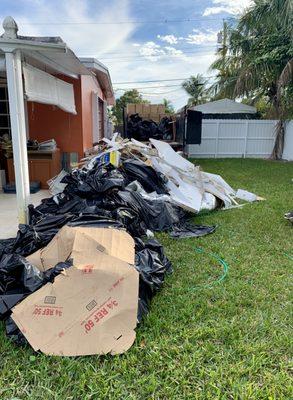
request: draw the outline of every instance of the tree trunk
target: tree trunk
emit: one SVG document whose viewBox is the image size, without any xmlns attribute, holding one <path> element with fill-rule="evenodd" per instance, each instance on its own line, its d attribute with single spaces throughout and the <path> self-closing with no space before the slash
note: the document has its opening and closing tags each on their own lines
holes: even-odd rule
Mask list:
<svg viewBox="0 0 293 400">
<path fill-rule="evenodd" d="M 280 105 L 280 99 L 277 93 L 275 93 L 272 100 L 273 105 L 276 115 L 277 120 L 278 118 L 278 122 L 275 128 L 275 141 L 273 150 L 270 158 L 274 160 L 280 160 L 282 157 L 284 147 L 285 127 L 285 122 L 283 116 L 282 108 Z"/>
</svg>

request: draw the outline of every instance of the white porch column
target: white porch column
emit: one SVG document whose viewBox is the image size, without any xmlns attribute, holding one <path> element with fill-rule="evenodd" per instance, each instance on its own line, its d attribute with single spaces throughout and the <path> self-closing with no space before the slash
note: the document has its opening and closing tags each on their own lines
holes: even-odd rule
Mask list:
<svg viewBox="0 0 293 400">
<path fill-rule="evenodd" d="M 21 63 L 21 54 L 20 50 L 16 50 L 13 52 L 6 52 L 5 54 L 9 101 L 12 139 L 16 187 L 18 216 L 19 223 L 27 223 L 27 208 L 29 201 L 30 190 L 29 183 L 27 149 L 26 140 L 27 142 L 24 102 L 24 98 Z"/>
</svg>

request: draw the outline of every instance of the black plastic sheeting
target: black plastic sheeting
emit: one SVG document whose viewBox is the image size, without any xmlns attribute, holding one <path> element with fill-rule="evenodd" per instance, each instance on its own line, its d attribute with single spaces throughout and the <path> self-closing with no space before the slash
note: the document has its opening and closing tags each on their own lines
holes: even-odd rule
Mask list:
<svg viewBox="0 0 293 400">
<path fill-rule="evenodd" d="M 126 131 L 127 129 L 127 137 L 136 139 L 140 141 L 147 141 L 152 138 L 159 140 L 172 140 L 173 136 L 172 127 L 172 123 L 171 125 L 172 120 L 168 117 L 163 117 L 158 124 L 152 120 L 144 120 L 137 114 L 133 114 L 128 117 Z"/>
<path fill-rule="evenodd" d="M 151 299 L 160 289 L 164 282 L 166 274 L 171 273 L 172 267 L 159 242 L 155 240 L 142 240 L 146 235 L 148 230 L 171 232 L 172 237 L 182 237 L 199 236 L 213 232 L 216 227 L 208 227 L 192 225 L 186 222 L 188 216 L 182 209 L 163 199 L 159 195 L 168 193 L 165 177 L 158 173 L 151 167 L 138 160 L 125 159 L 120 168 L 116 168 L 111 165 L 96 165 L 90 170 L 84 169 L 76 170 L 64 177 L 62 182 L 68 184 L 62 193 L 43 200 L 39 206 L 29 206 L 29 225 L 20 225 L 16 238 L 0 240 L 0 319 L 5 319 L 7 335 L 19 344 L 24 343 L 25 339 L 10 318 L 11 308 L 30 294 L 48 282 L 53 280 L 63 269 L 70 266 L 71 262 L 61 263 L 43 273 L 26 261 L 25 257 L 46 246 L 64 225 L 75 226 L 106 227 L 124 229 L 135 239 L 135 267 L 139 272 L 139 287 L 138 322 L 149 310 Z M 125 187 L 132 181 L 138 181 L 147 193 L 158 193 L 153 199 L 146 198 L 139 192 Z"/>
<path fill-rule="evenodd" d="M 172 231 L 169 233 L 171 237 L 176 238 L 184 238 L 199 237 L 207 235 L 212 233 L 216 230 L 216 226 L 209 226 L 195 225 L 191 223 L 185 222 L 184 224 L 180 224 L 173 226 Z"/>
</svg>

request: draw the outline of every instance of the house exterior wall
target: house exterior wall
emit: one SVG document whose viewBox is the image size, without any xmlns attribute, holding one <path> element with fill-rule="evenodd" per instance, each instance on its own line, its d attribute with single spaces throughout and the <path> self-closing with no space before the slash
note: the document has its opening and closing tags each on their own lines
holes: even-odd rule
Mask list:
<svg viewBox="0 0 293 400">
<path fill-rule="evenodd" d="M 67 113 L 55 106 L 31 102 L 27 102 L 28 114 L 28 122 L 29 138 L 40 142 L 51 139 L 55 139 L 58 147 L 62 152 L 71 153 L 78 153 L 79 159 L 83 157 L 86 149 L 92 147 L 93 143 L 92 108 L 92 91 L 96 92 L 101 99 L 104 99 L 105 97 L 101 88 L 95 77 L 83 75 L 78 79 L 74 79 L 64 76 L 57 76 L 59 78 L 69 83 L 73 84 L 77 115 Z"/>
</svg>

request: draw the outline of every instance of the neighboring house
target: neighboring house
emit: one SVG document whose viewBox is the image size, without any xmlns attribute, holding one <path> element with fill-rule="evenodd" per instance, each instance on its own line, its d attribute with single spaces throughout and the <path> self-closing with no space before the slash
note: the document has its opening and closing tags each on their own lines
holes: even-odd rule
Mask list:
<svg viewBox="0 0 293 400">
<path fill-rule="evenodd" d="M 216 101 L 210 102 L 203 104 L 189 107 L 189 109 L 202 112 L 203 113 L 202 118 L 205 119 L 259 119 L 256 108 L 245 104 L 234 101 L 230 99 L 222 99 Z"/>
<path fill-rule="evenodd" d="M 26 131 L 27 138 L 41 142 L 54 138 L 61 153 L 75 154 L 77 159 L 81 159 L 86 151 L 105 136 L 109 136 L 108 126 L 107 106 L 115 103 L 114 94 L 109 71 L 104 65 L 94 58 L 78 58 L 67 46 L 60 37 L 36 37 L 20 36 L 16 33 L 18 29 L 14 20 L 10 16 L 2 23 L 5 31 L 0 40 L 6 44 L 12 42 L 21 48 L 22 73 L 24 80 Z M 7 133 L 11 138 L 11 128 L 9 114 L 9 107 L 6 71 L 5 53 L 0 51 L 0 137 Z M 55 93 L 50 92 L 56 81 L 59 86 L 57 97 L 61 97 L 63 102 L 68 103 L 69 107 L 60 105 Z M 58 78 L 55 82 L 52 77 Z"/>
<path fill-rule="evenodd" d="M 18 35 L 18 26 L 12 17 L 6 17 L 3 22 L 4 33 L 0 38 L 0 140 L 4 137 L 12 138 L 12 148 L 7 140 L 0 150 L 0 169 L 5 169 L 8 180 L 16 182 L 17 204 L 19 223 L 25 223 L 28 219 L 27 208 L 29 203 L 30 181 L 40 181 L 42 189 L 48 187 L 47 181 L 59 173 L 62 167 L 78 162 L 93 145 L 108 135 L 107 106 L 115 103 L 113 90 L 109 73 L 105 66 L 93 58 L 85 58 L 79 59 L 60 37 L 34 37 Z M 27 139 L 36 140 L 40 142 L 55 139 L 58 148 L 36 149 L 27 151 Z"/>
</svg>

